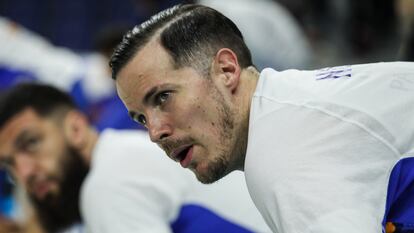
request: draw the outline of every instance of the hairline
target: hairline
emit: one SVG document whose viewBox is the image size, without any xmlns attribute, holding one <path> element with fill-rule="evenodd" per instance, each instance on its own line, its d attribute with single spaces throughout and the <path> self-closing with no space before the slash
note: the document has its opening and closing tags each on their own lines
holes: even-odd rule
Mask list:
<svg viewBox="0 0 414 233">
<path fill-rule="evenodd" d="M 63 105 L 57 106 L 49 111 L 43 113 L 34 107 L 35 106 L 28 105 L 11 115 L 4 121 L 2 125 L 0 125 L 0 131 L 4 130 L 13 120 L 21 116 L 25 112 L 30 110 L 34 113 L 36 117 L 38 117 L 43 120 L 50 120 L 58 124 L 62 123 L 66 114 L 72 110 L 77 110 L 74 107 L 62 104 Z"/>
<path fill-rule="evenodd" d="M 191 15 L 194 10 L 193 8 L 191 11 L 187 11 L 173 17 L 171 20 L 167 22 L 159 28 L 155 30 L 154 31 L 150 37 L 140 46 L 134 46 L 133 49 L 135 50 L 131 56 L 126 60 L 126 62 L 119 66 L 117 72 L 112 75 L 112 78 L 116 81 L 120 72 L 137 56 L 139 52 L 143 50 L 146 46 L 152 42 L 158 43 L 162 49 L 163 48 L 165 50 L 169 57 L 169 59 L 172 63 L 174 69 L 184 68 L 183 64 L 179 65 L 173 58 L 173 57 L 170 53 L 170 52 L 163 44 L 161 40 L 161 36 L 163 32 L 176 22 L 185 17 Z M 131 31 L 131 33 L 138 29 L 140 25 L 134 27 Z M 194 69 L 201 74 L 204 72 L 200 71 L 196 68 Z M 187 66 L 193 68 L 195 68 L 191 66 Z"/>
</svg>

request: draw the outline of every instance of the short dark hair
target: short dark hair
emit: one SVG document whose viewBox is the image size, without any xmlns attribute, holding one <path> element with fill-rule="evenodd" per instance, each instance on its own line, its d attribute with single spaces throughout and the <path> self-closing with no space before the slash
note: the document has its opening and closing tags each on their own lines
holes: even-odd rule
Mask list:
<svg viewBox="0 0 414 233">
<path fill-rule="evenodd" d="M 45 85 L 33 83 L 21 83 L 9 89 L 0 95 L 0 128 L 2 128 L 10 119 L 28 108 L 32 108 L 37 114 L 44 117 L 49 116 L 59 110 L 70 109 L 76 108 L 76 106 L 69 95 L 53 87 Z"/>
<path fill-rule="evenodd" d="M 112 69 L 112 78 L 116 80 L 118 73 L 132 58 L 139 50 L 143 47 L 156 35 L 160 35 L 160 44 L 171 55 L 176 69 L 185 66 L 189 66 L 203 72 L 210 66 L 209 59 L 215 55 L 219 49 L 224 47 L 229 48 L 234 51 L 238 58 L 239 65 L 243 68 L 253 65 L 252 62 L 251 54 L 244 41 L 242 34 L 235 24 L 229 19 L 219 12 L 211 8 L 205 6 L 194 4 L 186 4 L 174 6 L 158 13 L 142 24 L 136 26 L 124 35 L 122 42 L 116 48 L 111 58 L 110 65 Z"/>
</svg>

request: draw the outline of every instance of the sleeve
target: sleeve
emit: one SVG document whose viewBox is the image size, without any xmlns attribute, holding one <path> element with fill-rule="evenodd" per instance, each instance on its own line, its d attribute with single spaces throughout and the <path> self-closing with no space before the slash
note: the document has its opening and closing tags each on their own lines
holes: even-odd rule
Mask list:
<svg viewBox="0 0 414 233">
<path fill-rule="evenodd" d="M 140 161 L 134 161 L 131 155 L 131 160 L 125 161 L 127 163 L 121 164 L 114 161 L 108 166 L 96 168 L 86 182 L 82 191 L 81 209 L 87 232 L 92 233 L 132 233 L 136 232 L 155 233 L 167 233 L 171 232 L 170 224 L 178 214 L 181 207 L 182 198 L 184 195 L 188 186 L 187 179 L 171 161 L 158 161 L 161 155 L 148 154 L 142 153 L 139 155 L 132 153 L 135 157 L 141 157 Z"/>
<path fill-rule="evenodd" d="M 307 233 L 344 233 L 348 232 L 377 233 L 381 231 L 384 212 L 389 173 L 399 153 L 378 135 L 368 130 L 362 124 L 349 120 L 315 109 L 298 106 L 290 106 L 281 108 L 263 116 L 253 122 L 249 138 L 248 155 L 245 170 L 249 191 L 256 205 L 273 231 L 284 233 L 302 232 Z"/>
</svg>

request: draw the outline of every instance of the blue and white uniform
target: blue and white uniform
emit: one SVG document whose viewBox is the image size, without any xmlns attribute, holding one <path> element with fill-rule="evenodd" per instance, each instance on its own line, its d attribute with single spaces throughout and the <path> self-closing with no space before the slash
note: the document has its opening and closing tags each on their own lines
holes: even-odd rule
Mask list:
<svg viewBox="0 0 414 233">
<path fill-rule="evenodd" d="M 96 53 L 90 53 L 82 54 L 76 53 L 66 48 L 56 46 L 40 36 L 28 30 L 5 18 L 0 17 L 0 43 L 5 45 L 0 51 L 0 91 L 20 82 L 33 81 L 45 83 L 56 87 L 71 94 L 80 109 L 90 116 L 91 123 L 100 131 L 106 128 L 138 128 L 137 124 L 130 120 L 121 101 L 116 94 L 113 81 L 110 77 L 110 71 L 107 58 L 100 54 Z"/>
<path fill-rule="evenodd" d="M 335 67 L 312 71 L 289 70 L 281 72 L 270 69 L 262 70 L 252 101 L 250 116 L 248 146 L 245 164 L 245 175 L 249 191 L 255 204 L 273 231 L 280 233 L 343 233 L 348 232 L 377 233 L 383 231 L 385 221 L 392 221 L 402 225 L 407 229 L 414 224 L 414 63 L 395 62 Z"/>
<path fill-rule="evenodd" d="M 81 210 L 86 233 L 131 233 L 135 232 L 156 233 L 206 233 L 217 232 L 228 233 L 271 232 L 255 207 L 249 196 L 245 183 L 243 173 L 233 173 L 221 181 L 211 185 L 204 185 L 198 182 L 191 172 L 182 168 L 165 156 L 164 152 L 150 141 L 146 132 L 105 130 L 101 135 L 94 149 L 92 156 L 91 169 L 82 187 L 81 194 Z"/>
</svg>

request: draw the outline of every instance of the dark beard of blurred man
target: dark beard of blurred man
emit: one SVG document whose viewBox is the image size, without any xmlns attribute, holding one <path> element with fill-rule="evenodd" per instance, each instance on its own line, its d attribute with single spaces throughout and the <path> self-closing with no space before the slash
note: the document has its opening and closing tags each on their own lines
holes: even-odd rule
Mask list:
<svg viewBox="0 0 414 233">
<path fill-rule="evenodd" d="M 37 214 L 42 227 L 49 233 L 54 233 L 65 229 L 76 223 L 80 223 L 81 219 L 79 207 L 79 199 L 81 186 L 89 170 L 89 168 L 82 159 L 81 155 L 74 149 L 68 146 L 66 150 L 66 154 L 63 155 L 63 160 L 60 168 L 63 169 L 63 179 L 59 186 L 60 190 L 60 194 L 48 194 L 43 200 L 39 200 L 33 195 L 29 195 Z"/>
</svg>

